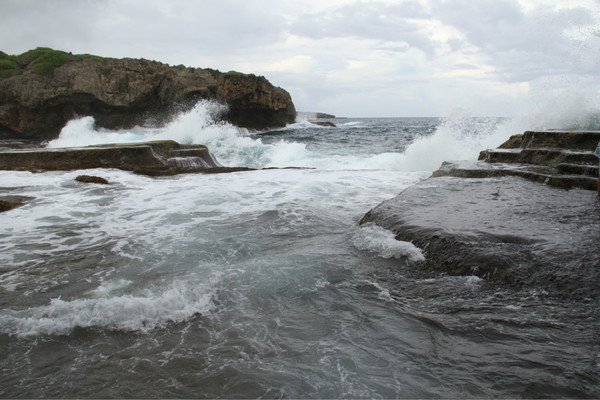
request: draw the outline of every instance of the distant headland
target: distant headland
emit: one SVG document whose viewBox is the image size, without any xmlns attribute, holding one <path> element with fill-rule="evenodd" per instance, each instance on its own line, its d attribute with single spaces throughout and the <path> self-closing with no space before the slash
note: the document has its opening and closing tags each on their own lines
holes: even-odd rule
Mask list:
<svg viewBox="0 0 600 400">
<path fill-rule="evenodd" d="M 46 140 L 55 139 L 67 122 L 75 117 L 94 116 L 97 126 L 110 129 L 124 129 L 150 122 L 158 126 L 168 121 L 175 112 L 187 110 L 201 99 L 213 100 L 226 105 L 227 109 L 219 118 L 238 126 L 256 130 L 280 127 L 295 121 L 296 111 L 289 92 L 274 86 L 265 77 L 231 71 L 224 73 L 212 69 L 171 66 L 155 61 L 140 59 L 123 59 L 107 58 L 86 54 L 77 55 L 48 48 L 39 47 L 19 55 L 9 55 L 0 51 L 0 138 Z"/>
</svg>

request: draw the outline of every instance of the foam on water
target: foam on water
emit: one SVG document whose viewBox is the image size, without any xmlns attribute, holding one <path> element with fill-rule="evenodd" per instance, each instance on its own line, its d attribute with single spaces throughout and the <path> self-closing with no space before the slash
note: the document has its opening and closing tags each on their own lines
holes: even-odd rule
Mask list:
<svg viewBox="0 0 600 400">
<path fill-rule="evenodd" d="M 192 283 L 179 281 L 172 283 L 171 287 L 159 292 L 148 290 L 138 295 L 126 294 L 118 296 L 102 296 L 95 298 L 81 298 L 67 301 L 60 298 L 53 298 L 48 305 L 29 308 L 25 310 L 8 310 L 0 315 L 0 332 L 21 337 L 44 334 L 67 334 L 76 327 L 85 328 L 94 327 L 119 330 L 147 332 L 169 322 L 180 322 L 188 319 L 196 314 L 203 314 L 211 309 L 211 294 L 207 287 L 198 282 Z"/>
<path fill-rule="evenodd" d="M 360 228 L 353 238 L 353 244 L 360 250 L 367 250 L 372 252 L 383 258 L 390 258 L 407 259 L 412 262 L 424 261 L 425 259 L 420 249 L 409 242 L 400 241 L 395 239 L 395 235 L 390 231 L 375 225 L 367 224 Z"/>
<path fill-rule="evenodd" d="M 66 334 L 76 327 L 146 332 L 169 323 L 187 320 L 198 314 L 210 314 L 215 291 L 224 289 L 223 279 L 259 273 L 249 267 L 256 263 L 253 253 L 258 245 L 277 250 L 270 256 L 267 250 L 262 250 L 268 257 L 279 257 L 281 247 L 291 238 L 309 237 L 324 232 L 352 231 L 355 221 L 369 208 L 422 178 L 421 173 L 386 175 L 375 171 L 267 170 L 254 173 L 238 173 L 211 175 L 183 175 L 166 179 L 153 179 L 118 170 L 97 170 L 85 172 L 105 177 L 111 184 L 101 186 L 78 183 L 73 180 L 81 171 L 36 173 L 0 171 L 3 188 L 31 197 L 32 201 L 7 213 L 0 213 L 0 225 L 6 227 L 0 236 L 0 262 L 5 268 L 0 275 L 0 287 L 5 295 L 15 299 L 14 307 L 5 307 L 0 314 L 0 333 L 19 336 L 54 335 Z M 410 250 L 394 249 L 391 241 L 388 245 L 397 257 L 414 257 Z M 249 285 L 250 280 L 233 285 Z M 253 277 L 260 283 L 264 276 Z M 72 283 L 74 273 L 79 277 Z"/>
</svg>

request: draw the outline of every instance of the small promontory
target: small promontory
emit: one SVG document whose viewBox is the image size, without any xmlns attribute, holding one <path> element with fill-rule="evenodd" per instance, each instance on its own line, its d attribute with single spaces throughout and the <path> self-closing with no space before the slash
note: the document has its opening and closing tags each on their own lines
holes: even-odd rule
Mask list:
<svg viewBox="0 0 600 400">
<path fill-rule="evenodd" d="M 295 121 L 296 111 L 288 91 L 274 86 L 265 77 L 235 72 L 222 73 L 216 70 L 167 65 L 159 62 L 142 59 L 123 59 L 105 58 L 89 55 L 76 55 L 47 48 L 38 48 L 16 56 L 0 52 L 0 138 L 47 140 L 56 138 L 67 122 L 75 117 L 90 116 L 95 118 L 96 126 L 111 129 L 124 129 L 150 122 L 157 125 L 168 121 L 175 112 L 190 108 L 201 99 L 213 100 L 226 105 L 227 109 L 219 118 L 241 127 L 259 130 L 282 126 Z"/>
</svg>

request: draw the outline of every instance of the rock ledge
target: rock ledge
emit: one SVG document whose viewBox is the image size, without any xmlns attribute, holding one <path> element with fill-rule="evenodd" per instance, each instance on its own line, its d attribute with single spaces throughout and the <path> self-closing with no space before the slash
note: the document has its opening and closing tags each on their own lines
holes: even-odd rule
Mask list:
<svg viewBox="0 0 600 400">
<path fill-rule="evenodd" d="M 40 172 L 54 170 L 72 170 L 102 168 L 116 168 L 153 176 L 168 175 L 190 172 L 228 172 L 239 169 L 226 168 L 220 165 L 213 157 L 206 146 L 200 145 L 183 145 L 173 141 L 167 140 L 141 143 L 100 145 L 83 147 L 54 149 L 50 148 L 23 149 L 0 152 L 0 170 L 25 170 L 35 172 Z"/>
<path fill-rule="evenodd" d="M 600 201 L 595 191 L 577 189 L 565 190 L 564 187 L 593 189 L 587 185 L 591 182 L 596 183 L 597 177 L 578 175 L 554 176 L 561 161 L 554 158 L 555 152 L 570 153 L 569 149 L 554 147 L 548 158 L 536 157 L 537 164 L 518 163 L 466 162 L 446 163 L 428 179 L 407 189 L 394 198 L 383 202 L 364 216 L 360 224 L 373 223 L 390 230 L 396 234 L 396 239 L 411 242 L 423 250 L 426 260 L 419 265 L 423 274 L 474 275 L 508 287 L 544 290 L 555 296 L 581 299 L 600 298 Z M 569 140 L 556 131 L 548 136 L 558 141 Z M 488 150 L 482 154 L 497 154 L 502 152 Z M 523 137 L 532 137 L 528 134 L 518 138 L 519 146 Z M 588 155 L 595 146 L 588 151 L 579 151 Z"/>
</svg>

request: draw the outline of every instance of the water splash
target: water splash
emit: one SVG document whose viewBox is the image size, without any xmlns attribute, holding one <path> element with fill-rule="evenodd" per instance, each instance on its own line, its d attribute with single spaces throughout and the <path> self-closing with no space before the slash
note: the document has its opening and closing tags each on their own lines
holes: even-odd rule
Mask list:
<svg viewBox="0 0 600 400">
<path fill-rule="evenodd" d="M 396 167 L 401 170 L 406 171 L 436 170 L 444 161 L 461 160 L 476 160 L 480 151 L 497 147 L 513 135 L 522 133 L 527 130 L 540 130 L 555 129 L 560 130 L 583 129 L 600 130 L 600 93 L 577 85 L 567 88 L 558 88 L 550 82 L 533 91 L 529 97 L 529 107 L 522 113 L 511 118 L 475 117 L 468 111 L 458 108 L 445 118 L 432 135 L 419 138 L 409 146 Z"/>
<path fill-rule="evenodd" d="M 421 250 L 409 242 L 400 241 L 395 239 L 395 235 L 390 231 L 375 225 L 368 224 L 361 227 L 355 234 L 352 241 L 355 247 L 360 250 L 367 250 L 372 252 L 383 258 L 389 258 L 406 259 L 411 262 L 425 261 L 425 259 Z"/>
</svg>

